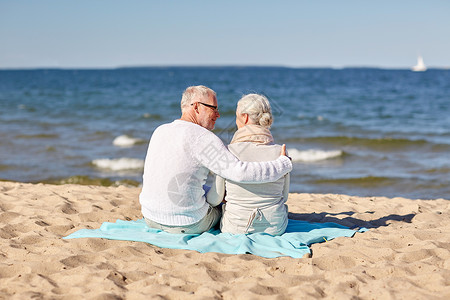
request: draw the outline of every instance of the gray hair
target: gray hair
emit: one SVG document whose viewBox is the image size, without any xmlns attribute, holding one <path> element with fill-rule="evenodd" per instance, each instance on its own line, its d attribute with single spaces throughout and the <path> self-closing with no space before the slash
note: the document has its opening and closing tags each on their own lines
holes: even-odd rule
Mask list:
<svg viewBox="0 0 450 300">
<path fill-rule="evenodd" d="M 237 108 L 238 113 L 243 114 L 248 114 L 249 118 L 254 124 L 263 126 L 269 129 L 273 122 L 273 118 L 271 108 L 269 101 L 265 96 L 257 94 L 249 94 L 245 95 L 238 101 Z"/>
<path fill-rule="evenodd" d="M 211 89 L 205 86 L 201 85 L 197 86 L 191 86 L 187 88 L 186 89 L 183 93 L 180 105 L 181 107 L 182 112 L 189 106 L 192 104 L 194 99 L 200 99 L 205 98 L 211 95 L 215 97 L 216 93 Z"/>
</svg>

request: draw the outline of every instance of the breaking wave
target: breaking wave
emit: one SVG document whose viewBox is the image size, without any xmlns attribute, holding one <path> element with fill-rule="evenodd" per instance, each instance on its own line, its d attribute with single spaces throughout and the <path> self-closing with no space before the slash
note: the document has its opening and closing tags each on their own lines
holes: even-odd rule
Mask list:
<svg viewBox="0 0 450 300">
<path fill-rule="evenodd" d="M 121 136 L 117 136 L 113 141 L 113 145 L 120 147 L 130 147 L 136 144 L 142 143 L 145 141 L 143 140 L 138 138 L 134 138 L 127 135 L 119 135 Z"/>
<path fill-rule="evenodd" d="M 343 156 L 344 152 L 340 150 L 329 150 L 329 151 L 314 149 L 305 150 L 301 151 L 296 149 L 288 149 L 289 156 L 291 157 L 294 162 L 315 162 Z"/>
<path fill-rule="evenodd" d="M 138 170 L 143 169 L 144 165 L 144 161 L 140 159 L 130 158 L 124 158 L 110 159 L 104 158 L 102 159 L 97 159 L 92 161 L 92 164 L 97 167 L 102 169 L 106 169 L 114 171 L 131 170 Z"/>
</svg>

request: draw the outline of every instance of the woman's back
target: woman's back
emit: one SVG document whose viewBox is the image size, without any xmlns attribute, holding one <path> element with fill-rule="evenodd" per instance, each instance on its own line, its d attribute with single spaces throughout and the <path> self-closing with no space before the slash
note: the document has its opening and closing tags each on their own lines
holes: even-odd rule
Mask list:
<svg viewBox="0 0 450 300">
<path fill-rule="evenodd" d="M 264 232 L 275 235 L 281 234 L 285 231 L 287 224 L 287 218 L 288 210 L 286 204 L 289 187 L 289 175 L 286 176 L 274 182 L 255 184 L 244 184 L 231 181 L 225 181 L 226 197 L 225 196 L 226 203 L 223 207 L 223 216 L 221 222 L 221 228 L 222 232 L 238 233 L 245 233 Z M 229 150 L 242 161 L 267 161 L 278 157 L 281 149 L 280 145 L 253 143 L 252 141 L 229 144 Z"/>
<path fill-rule="evenodd" d="M 275 235 L 281 234 L 285 231 L 288 221 L 288 210 L 286 205 L 289 189 L 289 173 L 277 181 L 257 184 L 246 184 L 227 181 L 217 176 L 215 181 L 206 198 L 215 203 L 225 195 L 226 202 L 222 207 L 224 213 L 220 223 L 222 232 L 237 233 L 248 233 L 263 232 Z M 238 102 L 236 112 L 236 125 L 238 129 L 235 133 L 228 149 L 242 161 L 254 162 L 269 161 L 277 158 L 280 154 L 283 147 L 279 145 L 275 145 L 273 137 L 269 130 L 273 120 L 270 103 L 265 96 L 256 94 L 249 94 L 243 96 Z"/>
</svg>

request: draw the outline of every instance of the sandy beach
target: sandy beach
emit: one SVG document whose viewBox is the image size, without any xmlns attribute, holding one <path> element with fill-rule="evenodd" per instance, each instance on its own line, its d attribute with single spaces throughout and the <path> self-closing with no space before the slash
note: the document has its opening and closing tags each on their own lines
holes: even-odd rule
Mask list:
<svg viewBox="0 0 450 300">
<path fill-rule="evenodd" d="M 342 299 L 450 299 L 450 201 L 442 199 L 432 200 L 411 200 L 403 198 L 362 197 L 326 194 L 291 194 L 288 201 L 291 218 L 316 222 L 334 222 L 351 227 L 360 226 L 370 228 L 368 232 L 358 233 L 352 238 L 339 238 L 312 246 L 312 256 L 299 259 L 284 257 L 269 259 L 251 255 L 229 255 L 217 253 L 202 254 L 194 251 L 165 249 L 141 242 L 116 241 L 95 238 L 63 240 L 64 236 L 83 228 L 99 228 L 103 222 L 113 222 L 118 219 L 133 220 L 141 218 L 138 200 L 139 188 L 33 184 L 0 182 L 0 299 L 145 299 L 292 299 L 315 298 Z"/>
</svg>

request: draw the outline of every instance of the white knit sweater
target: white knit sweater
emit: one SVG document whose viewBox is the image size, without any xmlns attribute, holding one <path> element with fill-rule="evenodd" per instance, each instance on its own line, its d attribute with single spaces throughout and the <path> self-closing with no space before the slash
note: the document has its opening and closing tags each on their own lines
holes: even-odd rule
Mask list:
<svg viewBox="0 0 450 300">
<path fill-rule="evenodd" d="M 255 182 L 274 182 L 292 170 L 292 162 L 285 156 L 281 156 L 274 161 L 266 162 L 241 162 L 234 155 L 230 153 L 217 136 L 205 128 L 190 122 L 179 120 L 173 122 L 159 126 L 154 132 L 150 141 L 145 162 L 143 180 L 143 187 L 139 198 L 141 203 L 143 216 L 160 224 L 175 226 L 189 225 L 199 221 L 206 215 L 209 205 L 206 201 L 202 187 L 206 181 L 209 171 L 228 179 L 238 182 L 250 183 Z M 221 202 L 212 204 L 217 205 Z"/>
</svg>

